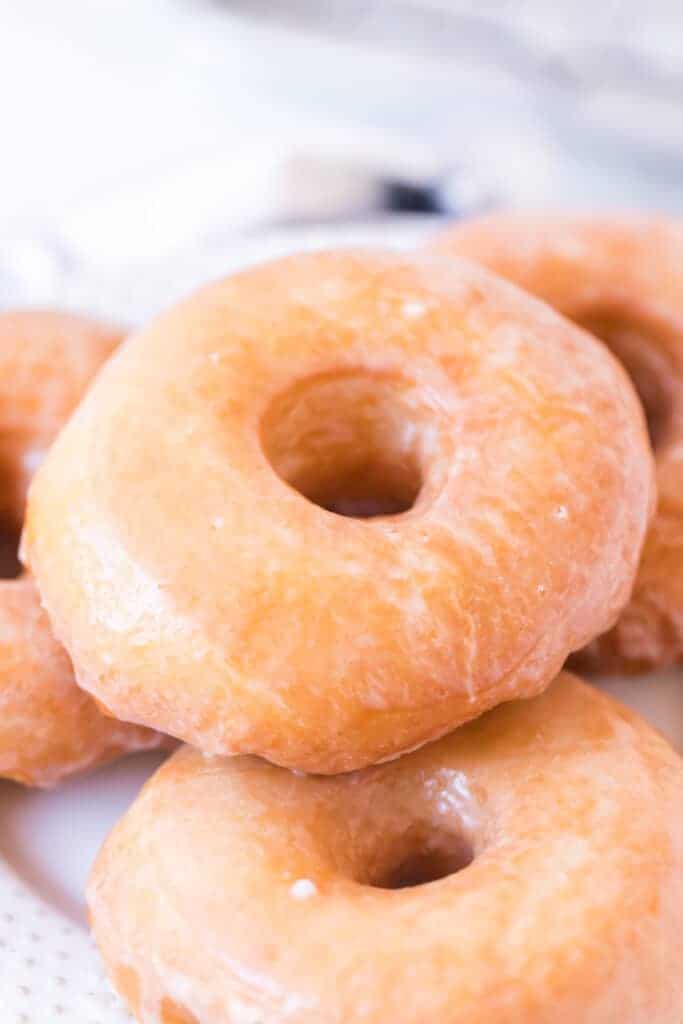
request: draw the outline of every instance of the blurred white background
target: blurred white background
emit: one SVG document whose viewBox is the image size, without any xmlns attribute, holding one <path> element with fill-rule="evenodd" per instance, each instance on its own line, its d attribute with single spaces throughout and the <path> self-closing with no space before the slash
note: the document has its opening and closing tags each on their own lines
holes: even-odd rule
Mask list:
<svg viewBox="0 0 683 1024">
<path fill-rule="evenodd" d="M 366 218 L 395 201 L 395 183 L 412 187 L 435 205 L 458 212 L 498 203 L 683 208 L 683 10 L 677 0 L 548 3 L 540 0 L 421 0 L 59 0 L 0 0 L 0 115 L 4 137 L 0 165 L 0 303 L 63 299 L 63 279 L 84 267 L 108 273 L 173 263 L 177 255 L 264 225 Z"/>
</svg>

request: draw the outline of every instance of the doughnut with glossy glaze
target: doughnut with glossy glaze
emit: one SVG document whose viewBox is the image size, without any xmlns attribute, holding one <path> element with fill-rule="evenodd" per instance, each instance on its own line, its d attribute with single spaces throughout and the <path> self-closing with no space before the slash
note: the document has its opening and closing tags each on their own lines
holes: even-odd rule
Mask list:
<svg viewBox="0 0 683 1024">
<path fill-rule="evenodd" d="M 117 721 L 99 711 L 94 700 L 76 685 L 70 660 L 53 636 L 32 578 L 0 578 L 0 776 L 30 785 L 46 787 L 128 751 L 155 748 L 162 742 L 158 735 L 146 729 Z M 25 496 L 30 477 L 95 373 L 122 338 L 121 331 L 87 317 L 44 310 L 0 313 L 0 520 L 5 558 L 3 576 L 15 575 L 16 540 L 24 515 Z"/>
<path fill-rule="evenodd" d="M 597 671 L 638 672 L 676 662 L 683 656 L 683 223 L 672 219 L 641 216 L 602 217 L 497 215 L 456 225 L 435 240 L 431 249 L 444 255 L 474 260 L 526 289 L 605 341 L 631 374 L 647 414 L 656 461 L 658 507 L 645 543 L 632 598 L 614 628 L 595 641 L 575 659 L 576 664 Z"/>
<path fill-rule="evenodd" d="M 145 728 L 118 721 L 103 713 L 92 698 L 75 684 L 72 666 L 67 654 L 54 638 L 33 581 L 28 576 L 12 581 L 0 580 L 0 776 L 32 786 L 50 787 L 75 774 L 112 760 L 124 753 L 158 748 L 162 741 L 159 735 Z"/>
<path fill-rule="evenodd" d="M 642 412 L 628 377 L 603 346 L 534 299 L 478 268 L 381 252 L 344 251 L 293 256 L 212 284 L 144 329 L 110 362 L 44 463 L 32 487 L 23 547 L 58 637 L 72 656 L 80 684 L 120 717 L 163 730 L 210 753 L 255 753 L 289 767 L 329 774 L 399 756 L 505 700 L 535 695 L 553 679 L 567 655 L 610 626 L 628 598 L 653 502 L 653 469 Z"/>
<path fill-rule="evenodd" d="M 646 1024 L 679 1024 L 683 1014 L 680 938 L 683 927 L 683 763 L 663 739 L 633 713 L 572 677 L 563 675 L 541 697 L 499 707 L 441 741 L 389 764 L 334 778 L 296 775 L 255 758 L 207 758 L 185 747 L 158 772 L 107 840 L 92 873 L 87 897 L 94 931 L 111 978 L 141 1024 L 388 1024 Z"/>
<path fill-rule="evenodd" d="M 26 495 L 30 481 L 54 438 L 80 400 L 95 373 L 123 338 L 120 329 L 90 317 L 45 309 L 0 312 L 0 523 L 7 529 L 19 530 L 23 521 Z"/>
</svg>

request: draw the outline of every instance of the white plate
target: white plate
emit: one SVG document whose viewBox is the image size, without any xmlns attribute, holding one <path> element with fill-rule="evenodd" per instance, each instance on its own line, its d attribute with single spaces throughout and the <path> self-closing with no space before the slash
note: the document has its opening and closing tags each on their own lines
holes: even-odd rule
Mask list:
<svg viewBox="0 0 683 1024">
<path fill-rule="evenodd" d="M 107 985 L 95 950 L 87 932 L 83 891 L 90 867 L 102 840 L 162 758 L 158 755 L 136 755 L 88 776 L 75 779 L 51 792 L 31 791 L 7 782 L 0 783 L 0 1023 L 5 1024 L 118 1024 L 131 1020 Z M 323 248 L 340 244 L 376 244 L 408 246 L 425 236 L 425 221 L 410 219 L 362 225 L 278 232 L 230 244 L 217 244 L 200 252 L 180 254 L 171 268 L 148 268 L 117 275 L 115 280 L 89 279 L 85 274 L 69 280 L 62 298 L 67 303 L 136 322 L 205 280 L 242 266 L 298 249 Z M 650 719 L 683 750 L 683 681 L 675 671 L 645 679 L 611 682 L 605 686 Z"/>
</svg>

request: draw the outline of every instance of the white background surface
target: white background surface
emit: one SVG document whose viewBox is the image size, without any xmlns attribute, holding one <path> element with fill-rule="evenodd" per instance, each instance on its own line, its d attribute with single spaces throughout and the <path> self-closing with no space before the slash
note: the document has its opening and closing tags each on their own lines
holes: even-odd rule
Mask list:
<svg viewBox="0 0 683 1024">
<path fill-rule="evenodd" d="M 464 159 L 498 184 L 504 196 L 528 203 L 577 202 L 664 205 L 681 209 L 680 164 L 660 149 L 649 149 L 652 138 L 683 148 L 683 126 L 673 103 L 667 119 L 661 107 L 625 96 L 600 113 L 583 104 L 567 104 L 565 94 L 537 79 L 516 75 L 504 60 L 481 65 L 475 58 L 475 45 L 450 61 L 282 30 L 265 20 L 252 23 L 229 13 L 230 4 L 195 0 L 0 0 L 0 123 L 3 129 L 0 168 L 0 229 L 34 224 L 42 230 L 61 221 L 66 211 L 142 181 L 162 180 L 171 169 L 209 161 L 217 154 L 239 154 L 253 138 L 277 152 L 299 139 L 314 143 L 321 132 L 336 136 L 342 145 L 357 145 L 358 137 L 420 140 L 447 159 Z M 563 29 L 609 36 L 605 10 L 580 21 L 573 2 L 545 5 L 545 19 L 538 18 L 536 46 L 559 47 Z M 678 4 L 653 2 L 646 9 L 669 12 L 654 40 L 671 64 L 683 43 L 683 15 Z M 228 178 L 224 195 L 225 204 L 248 204 L 240 181 L 234 194 Z M 624 148 L 619 140 L 628 131 L 643 144 Z M 624 16 L 620 29 L 633 28 Z M 641 21 L 647 10 L 636 4 Z"/>
<path fill-rule="evenodd" d="M 478 31 L 457 33 L 458 53 L 431 58 L 408 47 L 381 48 L 365 39 L 288 30 L 270 20 L 239 17 L 225 0 L 0 0 L 0 306 L 79 301 L 65 274 L 118 274 L 134 281 L 140 272 L 188 261 L 187 252 L 269 224 L 371 214 L 374 200 L 368 176 L 458 173 L 457 202 L 463 210 L 482 200 L 526 206 L 651 207 L 683 211 L 683 83 L 678 90 L 680 105 L 629 94 L 594 90 L 601 46 L 617 47 L 616 24 L 629 44 L 639 43 L 671 71 L 683 46 L 683 13 L 679 4 L 658 0 L 646 6 L 623 0 L 582 17 L 587 0 L 545 5 L 535 0 L 469 6 L 472 11 L 520 9 L 535 62 L 533 74 L 520 59 L 480 59 Z M 539 74 L 545 60 L 550 68 L 564 46 L 575 78 L 573 89 L 557 89 L 557 73 Z"/>
</svg>

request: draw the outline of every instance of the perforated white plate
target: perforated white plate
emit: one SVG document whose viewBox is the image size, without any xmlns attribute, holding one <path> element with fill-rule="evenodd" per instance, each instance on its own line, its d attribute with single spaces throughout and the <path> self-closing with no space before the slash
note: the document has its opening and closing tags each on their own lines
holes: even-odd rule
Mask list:
<svg viewBox="0 0 683 1024">
<path fill-rule="evenodd" d="M 32 791 L 6 782 L 0 783 L 0 1021 L 5 1024 L 121 1024 L 130 1019 L 107 984 L 86 926 L 83 892 L 88 871 L 103 837 L 134 798 L 143 781 L 161 763 L 161 757 L 148 754 L 132 757 L 95 774 L 75 779 L 51 792 Z"/>
<path fill-rule="evenodd" d="M 158 755 L 137 755 L 90 775 L 76 779 L 51 792 L 30 791 L 6 782 L 0 783 L 0 1024 L 130 1024 L 130 1019 L 108 987 L 96 952 L 87 932 L 83 894 L 87 873 L 102 840 L 162 758 Z M 134 324 L 204 281 L 245 265 L 301 248 L 313 249 L 342 244 L 410 245 L 425 234 L 426 223 L 412 219 L 331 229 L 312 228 L 295 232 L 278 232 L 230 244 L 215 244 L 196 252 L 179 254 L 170 267 L 130 267 L 113 278 L 69 272 L 56 289 L 51 276 L 49 301 L 105 314 Z M 647 679 L 609 682 L 607 688 L 648 717 L 683 751 L 683 673 L 671 672 Z"/>
</svg>

